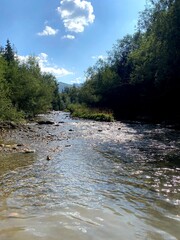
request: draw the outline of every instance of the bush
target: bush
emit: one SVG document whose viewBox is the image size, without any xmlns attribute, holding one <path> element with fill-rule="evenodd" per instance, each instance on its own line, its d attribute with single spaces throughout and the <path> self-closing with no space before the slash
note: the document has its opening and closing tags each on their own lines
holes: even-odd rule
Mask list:
<svg viewBox="0 0 180 240">
<path fill-rule="evenodd" d="M 70 104 L 68 107 L 68 109 L 70 112 L 72 116 L 72 117 L 76 117 L 86 119 L 91 119 L 97 121 L 103 121 L 110 122 L 114 121 L 114 117 L 113 117 L 112 113 L 108 112 L 93 108 L 89 108 L 84 105 L 78 104 Z"/>
</svg>

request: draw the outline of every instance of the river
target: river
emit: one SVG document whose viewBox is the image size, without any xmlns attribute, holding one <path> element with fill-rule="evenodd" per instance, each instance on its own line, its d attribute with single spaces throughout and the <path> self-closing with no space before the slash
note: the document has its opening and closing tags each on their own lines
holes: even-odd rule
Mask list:
<svg viewBox="0 0 180 240">
<path fill-rule="evenodd" d="M 52 125 L 40 125 L 30 122 L 26 131 L 15 130 L 9 137 L 14 142 L 23 142 L 35 149 L 35 153 L 24 154 L 20 152 L 8 153 L 0 153 L 0 240 L 34 240 L 38 239 L 49 240 L 93 240 L 137 240 L 163 240 L 180 240 L 180 132 L 172 128 L 159 125 L 144 124 L 135 122 L 131 123 L 116 122 L 110 123 L 71 119 L 67 113 L 55 112 L 45 116 L 56 123 Z M 51 160 L 46 160 L 46 155 L 50 156 Z"/>
</svg>

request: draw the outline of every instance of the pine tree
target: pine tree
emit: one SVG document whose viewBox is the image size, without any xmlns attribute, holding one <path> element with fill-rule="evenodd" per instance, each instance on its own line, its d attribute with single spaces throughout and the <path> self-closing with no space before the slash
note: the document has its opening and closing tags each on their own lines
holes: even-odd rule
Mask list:
<svg viewBox="0 0 180 240">
<path fill-rule="evenodd" d="M 4 58 L 7 62 L 9 64 L 13 62 L 14 62 L 15 58 L 15 53 L 13 49 L 9 40 L 10 39 L 8 39 L 5 47 L 3 56 Z"/>
</svg>

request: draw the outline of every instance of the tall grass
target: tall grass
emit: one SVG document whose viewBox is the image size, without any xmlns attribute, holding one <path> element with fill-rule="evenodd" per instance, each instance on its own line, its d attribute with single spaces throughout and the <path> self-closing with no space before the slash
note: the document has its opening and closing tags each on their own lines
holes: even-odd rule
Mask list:
<svg viewBox="0 0 180 240">
<path fill-rule="evenodd" d="M 72 117 L 76 117 L 86 119 L 91 119 L 97 121 L 103 121 L 110 122 L 114 121 L 114 118 L 112 113 L 107 111 L 103 111 L 99 109 L 92 108 L 88 108 L 87 106 L 79 104 L 71 104 L 68 106 L 68 110 L 72 113 L 71 114 Z"/>
</svg>

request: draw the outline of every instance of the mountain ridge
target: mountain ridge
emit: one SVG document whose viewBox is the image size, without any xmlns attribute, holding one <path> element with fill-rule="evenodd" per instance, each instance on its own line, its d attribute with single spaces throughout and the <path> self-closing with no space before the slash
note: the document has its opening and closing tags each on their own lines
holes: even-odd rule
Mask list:
<svg viewBox="0 0 180 240">
<path fill-rule="evenodd" d="M 58 87 L 60 94 L 62 92 L 67 88 L 72 88 L 73 86 L 77 87 L 81 87 L 82 84 L 75 84 L 77 83 L 73 84 L 70 84 L 62 82 L 58 82 Z"/>
</svg>

